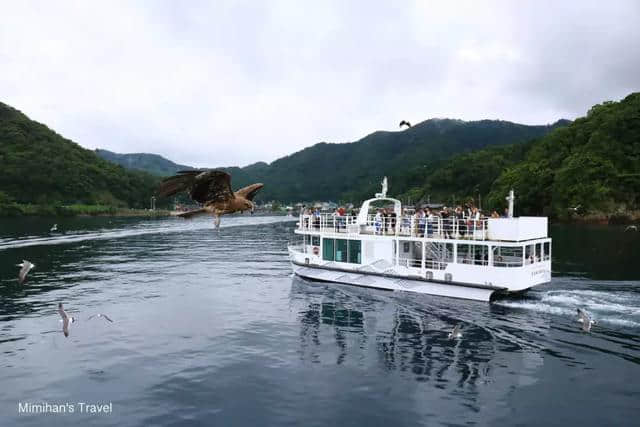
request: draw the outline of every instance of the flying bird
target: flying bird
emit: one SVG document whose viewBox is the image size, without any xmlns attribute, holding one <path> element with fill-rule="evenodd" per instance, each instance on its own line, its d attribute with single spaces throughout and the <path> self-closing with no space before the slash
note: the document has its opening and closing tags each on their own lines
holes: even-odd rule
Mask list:
<svg viewBox="0 0 640 427">
<path fill-rule="evenodd" d="M 457 339 L 462 337 L 462 333 L 460 332 L 461 326 L 460 324 L 457 324 L 448 335 L 448 339 Z"/>
<path fill-rule="evenodd" d="M 222 215 L 249 210 L 253 212 L 255 206 L 252 201 L 257 192 L 263 187 L 263 183 L 256 183 L 243 188 L 235 192 L 231 188 L 231 177 L 227 172 L 216 170 L 193 170 L 189 171 L 180 171 L 177 175 L 164 179 L 157 190 L 157 194 L 161 197 L 168 197 L 183 191 L 187 191 L 192 200 L 203 204 L 202 208 L 179 214 L 177 215 L 186 218 L 201 214 L 213 214 L 216 228 L 220 227 L 220 219 Z"/>
<path fill-rule="evenodd" d="M 63 332 L 66 338 L 67 337 L 69 336 L 69 325 L 77 320 L 73 317 L 68 315 L 65 311 L 62 303 L 58 303 L 58 311 L 62 319 L 63 325 Z"/>
<path fill-rule="evenodd" d="M 633 225 L 632 225 L 625 227 L 625 232 L 628 231 L 636 231 L 637 233 L 638 229 L 637 226 Z"/>
<path fill-rule="evenodd" d="M 55 224 L 51 227 L 50 232 L 54 232 L 57 231 L 57 224 Z"/>
<path fill-rule="evenodd" d="M 18 279 L 19 284 L 23 284 L 25 282 L 27 274 L 30 273 L 28 272 L 36 266 L 30 262 L 26 260 L 23 260 L 22 263 L 16 265 L 22 268 L 20 270 L 19 272 Z"/>
<path fill-rule="evenodd" d="M 593 325 L 597 322 L 593 320 L 588 313 L 580 308 L 578 308 L 577 311 L 578 315 L 578 319 L 577 320 L 582 323 L 582 328 L 585 332 L 589 332 L 592 326 Z"/>
<path fill-rule="evenodd" d="M 403 127 L 401 126 L 406 125 L 409 129 L 411 126 L 410 122 L 403 120 L 402 120 L 399 125 L 399 127 Z"/>
<path fill-rule="evenodd" d="M 104 314 L 100 313 L 99 314 L 93 315 L 92 315 L 86 320 L 90 320 L 95 317 L 99 318 L 103 318 L 109 322 L 111 322 L 112 324 L 113 320 L 111 318 Z"/>
</svg>

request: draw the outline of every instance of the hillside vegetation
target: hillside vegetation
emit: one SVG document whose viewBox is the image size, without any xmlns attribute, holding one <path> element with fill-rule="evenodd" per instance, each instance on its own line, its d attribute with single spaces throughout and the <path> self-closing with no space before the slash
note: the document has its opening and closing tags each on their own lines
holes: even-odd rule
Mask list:
<svg viewBox="0 0 640 427">
<path fill-rule="evenodd" d="M 80 205 L 97 205 L 115 207 L 131 207 L 140 208 L 148 206 L 149 199 L 152 195 L 159 178 L 144 172 L 130 171 L 98 157 L 93 151 L 85 149 L 56 133 L 44 125 L 31 120 L 25 115 L 10 106 L 0 103 L 0 163 L 2 167 L 0 174 L 0 206 L 6 206 L 13 203 L 24 204 L 35 204 L 45 206 Z"/>
<path fill-rule="evenodd" d="M 487 148 L 454 156 L 440 164 L 422 180 L 414 181 L 414 187 L 401 196 L 416 200 L 430 198 L 448 203 L 459 200 L 482 197 L 484 207 L 501 211 L 506 203 L 504 198 L 511 188 L 515 189 L 517 214 L 526 215 L 550 215 L 557 218 L 599 217 L 604 220 L 617 216 L 634 217 L 640 209 L 640 93 L 635 93 L 618 102 L 608 102 L 592 107 L 585 116 L 530 143 Z"/>
<path fill-rule="evenodd" d="M 152 174 L 160 176 L 167 176 L 174 175 L 177 171 L 194 169 L 192 167 L 175 163 L 157 154 L 141 153 L 137 153 L 121 154 L 102 149 L 96 149 L 95 153 L 102 158 L 106 160 L 120 165 L 128 169 L 145 171 Z"/>
<path fill-rule="evenodd" d="M 379 183 L 384 175 L 388 176 L 393 194 L 403 193 L 424 182 L 432 171 L 445 160 L 459 153 L 466 153 L 485 147 L 521 143 L 543 136 L 553 129 L 566 124 L 564 120 L 549 126 L 530 126 L 501 121 L 486 120 L 473 122 L 445 119 L 430 119 L 404 131 L 391 132 L 377 131 L 354 143 L 319 143 L 268 164 L 261 162 L 244 167 L 220 167 L 232 175 L 234 189 L 256 182 L 263 182 L 266 186 L 257 196 L 257 200 L 277 200 L 285 202 L 305 200 L 361 200 L 379 190 Z M 145 166 L 141 155 L 126 155 L 113 160 L 127 167 L 158 173 L 156 166 Z M 175 165 L 175 163 L 162 159 L 167 164 Z M 122 161 L 126 158 L 128 163 Z"/>
<path fill-rule="evenodd" d="M 607 102 L 591 107 L 586 116 L 576 120 L 569 126 L 556 130 L 533 144 L 523 160 L 507 168 L 494 182 L 489 197 L 490 204 L 497 204 L 509 188 L 514 188 L 519 198 L 520 212 L 524 214 L 550 214 L 563 218 L 574 212 L 595 214 L 600 213 L 612 215 L 640 210 L 640 93 L 634 93 L 619 102 Z"/>
</svg>

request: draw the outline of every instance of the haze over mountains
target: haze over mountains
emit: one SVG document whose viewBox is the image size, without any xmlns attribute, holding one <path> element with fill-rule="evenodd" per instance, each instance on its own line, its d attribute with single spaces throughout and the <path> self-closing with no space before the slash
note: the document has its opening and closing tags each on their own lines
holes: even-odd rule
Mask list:
<svg viewBox="0 0 640 427">
<path fill-rule="evenodd" d="M 406 130 L 397 132 L 377 131 L 353 143 L 319 143 L 268 164 L 261 162 L 244 167 L 220 167 L 232 174 L 234 187 L 247 185 L 253 182 L 265 182 L 265 187 L 259 196 L 263 200 L 278 200 L 287 202 L 302 200 L 349 200 L 362 198 L 377 191 L 382 176 L 389 176 L 392 194 L 401 194 L 416 184 L 414 180 L 422 178 L 439 163 L 455 154 L 472 151 L 489 146 L 523 143 L 542 136 L 554 129 L 570 122 L 561 120 L 551 125 L 531 126 L 502 121 L 483 120 L 470 122 L 448 119 L 429 119 Z M 162 175 L 169 175 L 186 168 L 154 154 L 117 154 L 102 150 L 96 150 L 97 155 L 131 169 L 138 169 Z"/>
</svg>

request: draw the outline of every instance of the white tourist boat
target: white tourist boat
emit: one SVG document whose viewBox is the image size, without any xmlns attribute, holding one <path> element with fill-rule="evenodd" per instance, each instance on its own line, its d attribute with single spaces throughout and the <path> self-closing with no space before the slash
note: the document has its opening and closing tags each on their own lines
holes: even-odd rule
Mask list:
<svg viewBox="0 0 640 427">
<path fill-rule="evenodd" d="M 551 282 L 551 239 L 547 236 L 548 221 L 546 217 L 513 217 L 513 190 L 509 196 L 509 214 L 506 218 L 461 219 L 443 219 L 439 217 L 419 219 L 414 216 L 404 215 L 401 202 L 386 195 L 386 177 L 382 191 L 363 203 L 357 216 L 339 216 L 333 213 L 308 215 L 301 212 L 295 233 L 301 237 L 299 242 L 288 247 L 294 273 L 307 279 L 348 284 L 389 290 L 406 291 L 461 298 L 488 301 L 495 295 L 524 291 L 534 286 Z M 377 207 L 389 206 L 396 218 L 384 222 L 371 211 Z"/>
</svg>

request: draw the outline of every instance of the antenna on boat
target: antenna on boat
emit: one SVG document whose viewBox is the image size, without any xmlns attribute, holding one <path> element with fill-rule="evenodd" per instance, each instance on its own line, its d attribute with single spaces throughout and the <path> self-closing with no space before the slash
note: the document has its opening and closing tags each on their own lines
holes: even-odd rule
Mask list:
<svg viewBox="0 0 640 427">
<path fill-rule="evenodd" d="M 375 194 L 376 198 L 386 198 L 386 194 L 388 189 L 387 181 L 387 177 L 385 176 L 382 181 L 382 189 L 381 193 L 377 193 Z"/>
<path fill-rule="evenodd" d="M 509 218 L 513 218 L 514 212 L 514 204 L 515 198 L 513 189 L 511 189 L 509 193 L 509 196 L 505 198 L 508 202 L 508 216 Z"/>
</svg>

